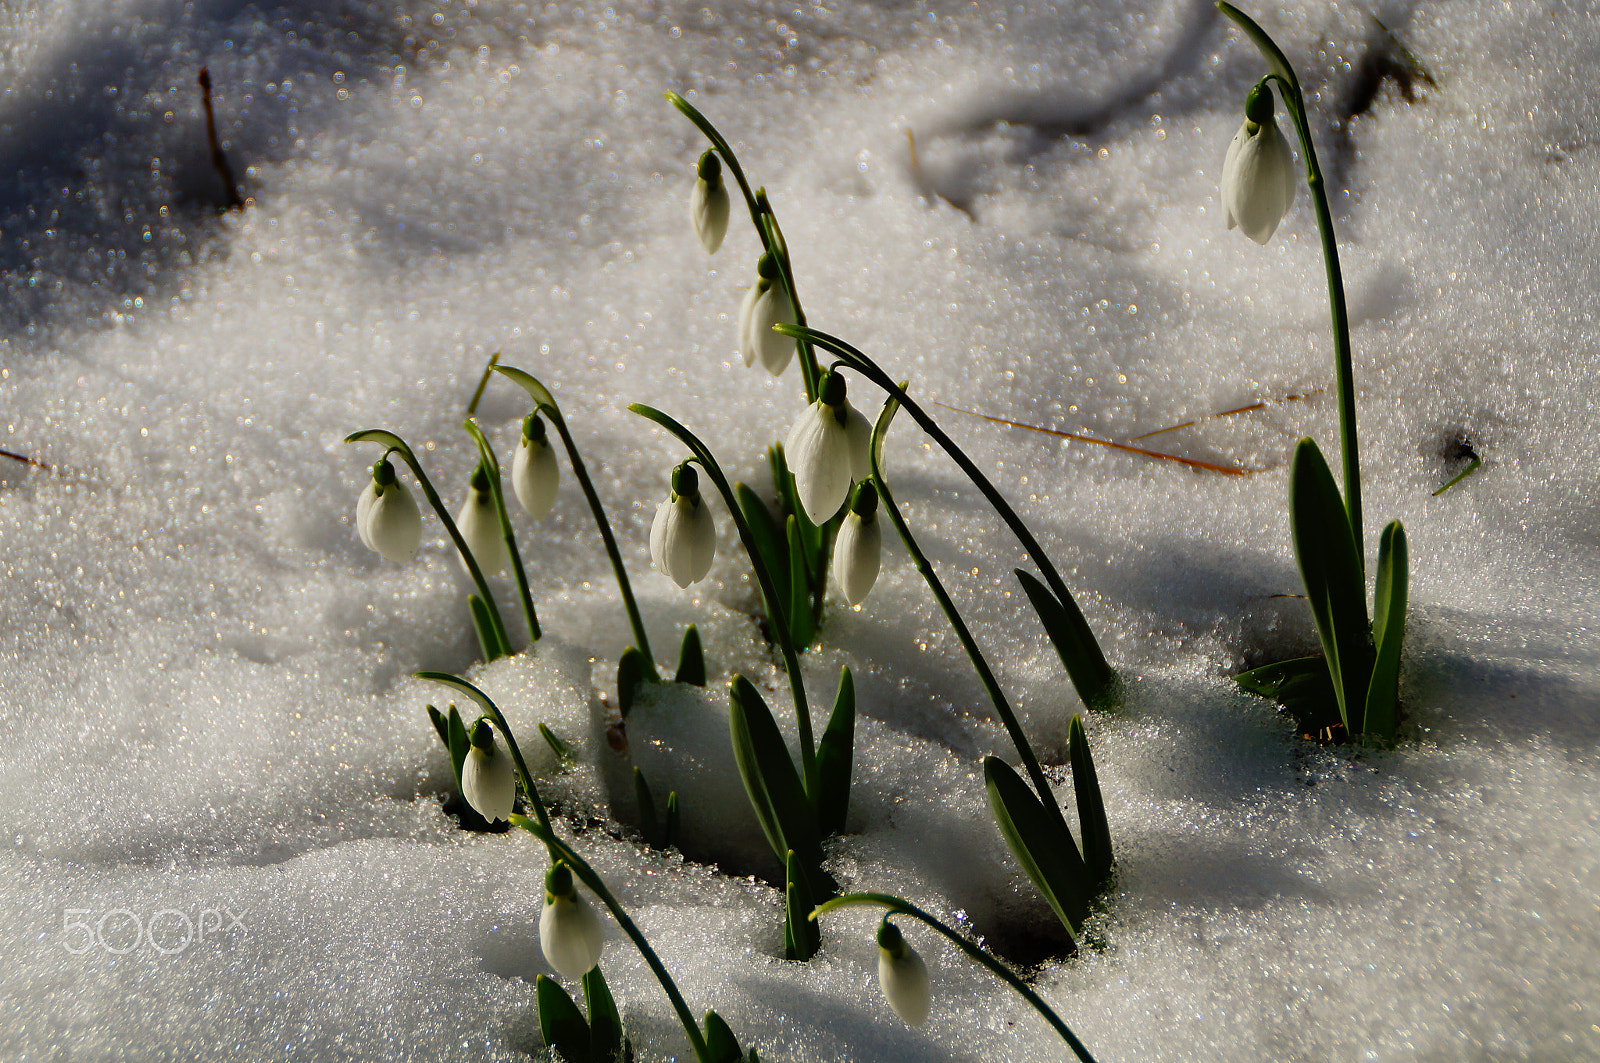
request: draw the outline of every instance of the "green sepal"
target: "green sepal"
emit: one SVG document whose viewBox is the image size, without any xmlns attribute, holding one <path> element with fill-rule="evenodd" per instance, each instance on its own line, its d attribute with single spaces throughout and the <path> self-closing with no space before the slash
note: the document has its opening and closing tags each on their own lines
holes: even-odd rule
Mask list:
<svg viewBox="0 0 1600 1063">
<path fill-rule="evenodd" d="M 1376 655 L 1365 703 L 1365 732 L 1393 741 L 1398 725 L 1398 691 L 1400 660 L 1408 598 L 1409 562 L 1407 540 L 1400 521 L 1392 521 L 1384 529 L 1380 539 L 1376 579 L 1373 636 L 1376 647 Z"/>
<path fill-rule="evenodd" d="M 1352 736 L 1364 731 L 1365 698 L 1372 672 L 1371 641 L 1366 611 L 1363 570 L 1344 503 L 1324 458 L 1314 441 L 1307 437 L 1299 442 L 1290 465 L 1289 502 L 1292 541 L 1307 598 L 1311 607 L 1344 726 Z"/>
<path fill-rule="evenodd" d="M 803 962 L 809 960 L 821 946 L 819 923 L 809 917 L 816 905 L 814 894 L 805 869 L 796 853 L 790 850 L 786 858 L 785 917 L 785 959 Z"/>
<path fill-rule="evenodd" d="M 1338 702 L 1325 660 L 1320 654 L 1261 666 L 1234 676 L 1235 682 L 1243 689 L 1275 701 L 1294 718 L 1301 734 L 1313 734 L 1342 722 Z"/>
<path fill-rule="evenodd" d="M 1089 745 L 1080 715 L 1073 715 L 1069 725 L 1068 747 L 1082 838 L 1083 859 L 1091 891 L 1096 894 L 1103 890 L 1109 879 L 1114 860 L 1109 825 L 1102 794 Z"/>
<path fill-rule="evenodd" d="M 536 977 L 536 1002 L 541 1035 L 547 1045 L 555 1049 L 567 1063 L 601 1063 L 591 1055 L 592 1040 L 589 1025 L 567 992 L 554 980 L 542 974 Z"/>
<path fill-rule="evenodd" d="M 853 764 L 853 743 L 856 714 L 856 704 L 852 672 L 845 666 L 841 672 L 834 703 L 828 722 L 817 748 L 819 792 L 816 796 L 817 818 L 820 832 L 825 837 L 843 833 L 847 817 Z"/>
<path fill-rule="evenodd" d="M 788 600 L 785 611 L 790 625 L 790 634 L 797 650 L 803 652 L 811 643 L 814 633 L 807 560 L 810 555 L 805 543 L 798 516 L 791 513 L 786 522 L 789 568 Z"/>
<path fill-rule="evenodd" d="M 468 594 L 468 601 L 471 619 L 485 662 L 489 662 L 509 655 L 509 649 L 504 647 L 497 635 L 487 605 L 478 594 Z"/>
<path fill-rule="evenodd" d="M 590 1036 L 590 1057 L 597 1063 L 620 1063 L 632 1057 L 631 1048 L 623 1034 L 621 1019 L 613 997 L 599 966 L 595 965 L 581 979 L 588 1019 Z"/>
<path fill-rule="evenodd" d="M 625 719 L 630 712 L 639 688 L 646 676 L 646 662 L 642 654 L 635 646 L 629 646 L 622 653 L 619 659 L 617 671 L 617 702 L 620 716 Z"/>
<path fill-rule="evenodd" d="M 1061 601 L 1036 577 L 1025 569 L 1014 570 L 1060 658 L 1076 691 L 1086 707 L 1098 711 L 1116 711 L 1120 706 L 1119 682 L 1075 601 L 1069 596 L 1065 602 Z"/>
<path fill-rule="evenodd" d="M 775 579 L 788 570 L 789 562 L 786 538 L 777 519 L 763 500 L 747 485 L 741 482 L 733 485 L 735 496 L 765 568 Z"/>
<path fill-rule="evenodd" d="M 984 770 L 990 805 L 1002 835 L 1011 851 L 1071 936 L 1076 937 L 1088 912 L 1088 902 L 1094 891 L 1089 886 L 1087 871 L 1069 829 L 1063 837 L 1063 823 L 1048 813 L 1034 793 L 1007 763 L 995 757 L 985 757 Z"/>
<path fill-rule="evenodd" d="M 458 789 L 460 788 L 464 762 L 470 748 L 470 738 L 457 708 L 452 704 L 449 708 L 446 724 L 447 738 L 447 745 Z"/>
<path fill-rule="evenodd" d="M 635 765 L 633 775 L 636 802 L 641 832 L 647 845 L 654 849 L 663 848 L 665 844 L 662 836 L 661 825 L 657 817 L 653 795 L 641 769 Z"/>
<path fill-rule="evenodd" d="M 538 731 L 557 759 L 563 765 L 571 763 L 576 759 L 576 755 L 569 745 L 543 722 L 539 722 Z"/>
<path fill-rule="evenodd" d="M 706 685 L 707 676 L 702 643 L 697 627 L 691 623 L 685 630 L 681 645 L 678 666 L 674 678 L 676 682 L 702 687 Z"/>
<path fill-rule="evenodd" d="M 706 1013 L 704 1022 L 707 1057 L 704 1063 L 742 1063 L 743 1053 L 737 1040 L 727 1023 L 713 1010 Z"/>
<path fill-rule="evenodd" d="M 742 676 L 735 675 L 730 685 L 730 731 L 735 759 L 749 799 L 775 856 L 784 863 L 791 849 L 810 867 L 820 867 L 821 847 L 814 811 L 806 796 L 787 747 L 768 707 L 757 689 Z"/>
</svg>

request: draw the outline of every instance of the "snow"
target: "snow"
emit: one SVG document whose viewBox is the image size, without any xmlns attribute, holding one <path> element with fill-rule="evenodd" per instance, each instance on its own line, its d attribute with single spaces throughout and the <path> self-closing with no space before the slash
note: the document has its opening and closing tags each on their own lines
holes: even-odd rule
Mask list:
<svg viewBox="0 0 1600 1063">
<path fill-rule="evenodd" d="M 733 477 L 768 486 L 763 453 L 804 408 L 796 370 L 776 380 L 739 362 L 733 322 L 760 245 L 737 205 L 726 245 L 707 259 L 685 217 L 699 134 L 661 98 L 682 91 L 720 127 L 779 212 L 810 321 L 867 351 L 925 401 L 1116 440 L 1266 399 L 1266 408 L 1149 439 L 1143 446 L 1262 471 L 1227 478 L 936 410 L 1039 535 L 1131 689 L 1125 712 L 1087 720 L 1119 857 L 1116 883 L 1078 959 L 1062 960 L 1052 918 L 998 838 L 983 795 L 981 757 L 1012 751 L 964 655 L 897 542 L 858 611 L 836 598 L 804 672 L 819 730 L 841 665 L 853 669 L 860 703 L 854 805 L 828 866 L 846 888 L 897 893 L 982 938 L 1027 974 L 1100 1060 L 1600 1060 L 1600 597 L 1592 351 L 1600 349 L 1598 19 L 1587 7 L 1388 2 L 1373 9 L 1437 77 L 1408 104 L 1390 81 L 1365 114 L 1333 127 L 1377 38 L 1362 5 L 1288 0 L 1252 9 L 1300 69 L 1331 187 L 1352 315 L 1369 543 L 1388 518 L 1404 520 L 1413 553 L 1404 740 L 1396 749 L 1318 748 L 1226 676 L 1315 646 L 1288 542 L 1284 467 L 1295 438 L 1337 439 L 1322 257 L 1305 191 L 1266 248 L 1225 230 L 1216 182 L 1260 57 L 1206 3 L 684 2 L 65 0 L 0 9 L 0 447 L 50 465 L 49 474 L 0 458 L 0 1059 L 515 1059 L 544 1053 L 532 1004 L 544 849 L 525 833 L 467 834 L 442 810 L 454 780 L 423 707 L 450 699 L 416 670 L 464 673 L 505 708 L 565 834 L 622 898 L 698 1012 L 714 1007 L 767 1060 L 1059 1060 L 1066 1048 L 1016 996 L 930 933 L 905 925 L 936 981 L 930 1025 L 906 1028 L 876 995 L 872 916 L 839 913 L 809 965 L 782 961 L 781 896 L 726 748 L 726 677 L 746 674 L 793 731 L 782 665 L 750 620 L 758 594 L 718 501 L 720 550 L 709 581 L 682 591 L 648 564 L 648 526 L 682 448 L 625 407 L 649 401 L 701 434 Z M 453 509 L 476 457 L 459 419 L 493 352 L 554 390 L 603 497 L 663 667 L 690 621 L 706 639 L 710 689 L 650 692 L 615 749 L 615 660 L 631 638 L 615 583 L 567 466 L 553 515 L 517 526 L 546 637 L 530 652 L 483 667 L 465 617 L 465 581 L 432 515 L 418 560 L 398 567 L 360 546 L 352 515 L 376 448 L 341 442 L 353 430 L 383 426 L 409 440 Z M 962 475 L 902 418 L 890 434 L 887 472 L 903 511 L 965 614 L 1047 764 L 1061 764 L 1074 696 L 1009 572 L 1025 557 Z M 605 966 L 641 1060 L 688 1059 L 687 1041 L 648 969 L 609 919 Z M 684 801 L 685 853 L 649 851 L 635 833 L 630 760 Z M 220 217 L 195 76 L 210 69 L 221 135 L 252 206 Z M 499 380 L 478 416 L 508 466 L 526 398 Z M 1463 437 L 1486 465 L 1441 497 Z M 542 720 L 579 754 L 561 767 L 537 735 Z M 522 646 L 513 589 L 500 581 L 502 610 Z"/>
</svg>

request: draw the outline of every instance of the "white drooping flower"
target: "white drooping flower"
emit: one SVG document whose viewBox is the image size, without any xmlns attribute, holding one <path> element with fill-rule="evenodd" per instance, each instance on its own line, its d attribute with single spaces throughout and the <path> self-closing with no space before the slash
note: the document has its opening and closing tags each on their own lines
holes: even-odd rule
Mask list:
<svg viewBox="0 0 1600 1063">
<path fill-rule="evenodd" d="M 838 372 L 830 372 L 823 379 L 818 400 L 807 407 L 793 426 L 785 444 L 785 454 L 803 509 L 814 524 L 821 525 L 833 516 L 844 502 L 853 483 L 870 475 L 868 452 L 872 427 L 847 401 L 845 380 Z"/>
<path fill-rule="evenodd" d="M 737 318 L 738 350 L 745 365 L 749 367 L 759 360 L 764 367 L 775 376 L 781 375 L 794 355 L 797 342 L 792 338 L 772 331 L 773 324 L 795 324 L 795 316 L 792 303 L 780 277 L 778 264 L 771 253 L 766 253 L 758 260 L 756 284 L 747 290 Z"/>
<path fill-rule="evenodd" d="M 708 149 L 701 156 L 697 165 L 697 177 L 690 197 L 690 216 L 699 240 L 708 254 L 715 254 L 723 242 L 727 229 L 730 210 L 729 194 L 721 176 L 721 161 L 714 149 Z"/>
<path fill-rule="evenodd" d="M 535 412 L 524 419 L 521 438 L 513 460 L 512 483 L 516 497 L 526 512 L 535 519 L 541 519 L 551 511 L 555 503 L 559 485 L 559 470 L 554 449 L 548 439 L 542 418 Z"/>
<path fill-rule="evenodd" d="M 561 976 L 571 981 L 578 981 L 598 964 L 604 945 L 603 929 L 598 915 L 575 889 L 570 871 L 564 863 L 556 863 L 547 874 L 545 900 L 540 919 L 540 945 L 546 960 Z"/>
<path fill-rule="evenodd" d="M 872 589 L 880 568 L 882 539 L 881 528 L 877 519 L 878 493 L 871 480 L 863 480 L 857 487 L 849 511 L 839 527 L 832 557 L 832 565 L 840 591 L 851 606 L 860 604 Z"/>
<path fill-rule="evenodd" d="M 885 918 L 879 929 L 877 937 L 879 948 L 878 975 L 880 987 L 893 1012 L 909 1025 L 919 1026 L 926 1022 L 930 1008 L 931 992 L 926 965 L 916 951 L 906 944 L 899 929 Z"/>
<path fill-rule="evenodd" d="M 456 519 L 458 530 L 486 579 L 505 572 L 510 563 L 497 510 L 490 490 L 487 471 L 480 465 L 472 476 L 467 499 Z M 462 567 L 467 568 L 463 558 Z"/>
<path fill-rule="evenodd" d="M 1266 245 L 1293 202 L 1297 182 L 1292 154 L 1274 119 L 1274 102 L 1270 89 L 1262 84 L 1253 89 L 1246 102 L 1246 118 L 1228 147 L 1222 172 L 1221 197 L 1228 229 L 1238 227 L 1255 242 Z"/>
<path fill-rule="evenodd" d="M 698 490 L 698 475 L 687 461 L 673 471 L 671 496 L 659 505 L 651 528 L 650 545 L 652 559 L 657 568 L 683 588 L 704 578 L 708 573 L 715 554 L 716 530 L 712 517 Z"/>
<path fill-rule="evenodd" d="M 392 562 L 406 562 L 414 558 L 420 546 L 421 532 L 421 517 L 416 501 L 407 488 L 397 480 L 392 466 L 385 457 L 373 466 L 372 476 L 358 501 L 356 515 L 356 527 L 362 543 Z"/>
<path fill-rule="evenodd" d="M 488 822 L 508 821 L 514 806 L 517 784 L 512 758 L 497 746 L 489 722 L 480 718 L 471 736 L 469 749 L 461 768 L 461 786 L 463 797 Z"/>
</svg>

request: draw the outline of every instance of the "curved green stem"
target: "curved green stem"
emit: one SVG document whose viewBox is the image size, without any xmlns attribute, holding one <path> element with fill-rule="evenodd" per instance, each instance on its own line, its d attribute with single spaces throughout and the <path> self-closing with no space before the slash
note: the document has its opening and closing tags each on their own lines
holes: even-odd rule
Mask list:
<svg viewBox="0 0 1600 1063">
<path fill-rule="evenodd" d="M 464 422 L 464 427 L 477 444 L 481 460 L 487 468 L 491 497 L 496 509 L 504 541 L 512 563 L 512 567 L 531 641 L 536 643 L 542 634 L 533 604 L 524 566 L 504 499 L 499 462 L 488 441 L 474 420 L 469 416 Z"/>
<path fill-rule="evenodd" d="M 1022 520 L 993 484 L 920 405 L 910 398 L 906 391 L 863 352 L 838 338 L 816 330 L 778 325 L 779 331 L 795 335 L 806 334 L 819 346 L 836 354 L 844 364 L 869 379 L 902 406 L 928 435 L 932 437 L 978 488 L 1001 518 L 1011 529 L 1042 574 L 1048 587 L 1066 609 L 1082 617 L 1074 599 L 1041 546 Z M 1079 697 L 1091 708 L 1108 708 L 1118 700 L 1119 680 L 1088 628 L 1084 625 L 1085 646 L 1092 652 L 1096 677 L 1089 689 L 1078 688 Z"/>
<path fill-rule="evenodd" d="M 1058 1033 L 1083 1063 L 1095 1063 L 1093 1056 L 1055 1011 L 1028 987 L 1026 983 L 1006 967 L 958 932 L 927 912 L 893 895 L 870 892 L 858 892 L 830 900 L 817 907 L 811 915 L 812 920 L 834 909 L 853 906 L 879 906 L 888 910 L 889 914 L 904 914 L 919 920 L 945 937 L 970 957 L 1008 984 L 1027 1001 Z"/>
<path fill-rule="evenodd" d="M 790 632 L 785 610 L 772 577 L 766 568 L 752 532 L 745 521 L 736 496 L 711 452 L 699 438 L 672 417 L 646 404 L 634 403 L 628 409 L 660 425 L 674 435 L 689 448 L 717 488 L 733 520 L 762 590 L 771 623 L 783 654 L 795 705 L 806 789 L 810 800 L 815 804 L 820 793 L 820 779 L 816 758 L 810 715 L 796 650 Z"/>
<path fill-rule="evenodd" d="M 413 674 L 418 678 L 443 684 L 471 698 L 490 716 L 506 741 L 524 789 L 540 823 L 549 831 L 549 817 L 508 722 L 493 701 L 482 691 L 471 683 L 452 674 L 432 671 L 421 671 Z"/>
<path fill-rule="evenodd" d="M 366 442 L 378 443 L 401 456 L 413 473 L 427 500 L 441 520 L 464 562 L 484 604 L 501 646 L 509 646 L 509 639 L 497 606 L 481 570 L 452 518 L 408 445 L 394 433 L 379 429 L 369 429 L 350 434 L 345 439 L 345 443 Z"/>
<path fill-rule="evenodd" d="M 667 969 L 642 933 L 594 870 L 569 846 L 555 835 L 547 823 L 536 823 L 525 817 L 513 814 L 512 822 L 544 842 L 554 856 L 567 863 L 574 873 L 609 909 L 619 926 L 634 944 L 662 986 L 687 1034 L 697 1059 L 705 1063 L 710 1063 L 709 1049 L 686 1002 Z"/>
<path fill-rule="evenodd" d="M 1278 82 L 1286 108 L 1295 127 L 1306 168 L 1306 182 L 1315 207 L 1327 278 L 1335 353 L 1346 510 L 1356 542 L 1357 556 L 1364 574 L 1365 558 L 1353 365 L 1347 310 L 1332 216 L 1324 180 L 1313 143 L 1302 91 L 1296 74 L 1284 53 L 1254 20 L 1224 0 L 1217 0 L 1216 7 L 1255 43 L 1273 72 L 1266 77 Z"/>
<path fill-rule="evenodd" d="M 633 633 L 635 645 L 650 668 L 650 678 L 658 678 L 645 627 L 610 524 L 575 442 L 554 397 L 544 385 L 529 374 L 517 368 L 497 365 L 495 370 L 523 388 L 531 396 L 536 408 L 548 416 L 562 440 L 574 474 L 587 501 L 610 561 Z"/>
<path fill-rule="evenodd" d="M 876 422 L 869 451 L 872 478 L 879 495 L 881 511 L 887 515 L 965 650 L 1019 755 L 1041 802 L 1062 825 L 1062 838 L 1070 838 L 1062 810 L 1023 731 L 1002 690 L 960 614 L 928 559 L 911 533 L 881 472 L 882 449 L 886 432 L 900 404 L 892 396 L 885 404 Z"/>
</svg>

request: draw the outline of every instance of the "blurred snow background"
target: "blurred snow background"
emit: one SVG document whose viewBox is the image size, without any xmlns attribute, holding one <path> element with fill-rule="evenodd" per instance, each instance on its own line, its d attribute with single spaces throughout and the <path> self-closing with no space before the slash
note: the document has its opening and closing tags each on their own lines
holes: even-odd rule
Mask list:
<svg viewBox="0 0 1600 1063">
<path fill-rule="evenodd" d="M 1119 880 L 1079 959 L 1052 953 L 1048 916 L 989 822 L 978 768 L 985 752 L 1010 753 L 965 660 L 898 546 L 858 612 L 833 609 L 807 681 L 821 712 L 841 663 L 855 669 L 863 714 L 852 832 L 833 854 L 846 887 L 900 892 L 1032 964 L 1039 987 L 1101 1060 L 1600 1060 L 1599 25 L 1585 4 L 1380 3 L 1370 9 L 1428 66 L 1409 104 L 1394 79 L 1369 80 L 1388 46 L 1360 3 L 1276 2 L 1252 10 L 1299 64 L 1334 193 L 1353 319 L 1370 538 L 1392 516 L 1413 547 L 1408 742 L 1394 752 L 1317 749 L 1224 677 L 1314 644 L 1287 543 L 1283 466 L 1290 444 L 1311 432 L 1332 452 L 1331 356 L 1314 220 L 1304 195 L 1265 249 L 1224 230 L 1215 186 L 1248 84 L 1263 71 L 1207 2 L 961 3 L 9 0 L 0 5 L 0 446 L 54 468 L 0 460 L 0 1058 L 514 1059 L 541 1054 L 532 985 L 543 858 L 532 839 L 457 832 L 440 805 L 452 786 L 418 669 L 465 671 L 498 697 L 530 748 L 545 720 L 583 754 L 540 770 L 580 849 L 614 884 L 699 1010 L 714 1007 L 767 1059 L 1060 1060 L 1061 1043 L 1014 996 L 913 928 L 937 979 L 935 1020 L 902 1027 L 875 996 L 870 918 L 847 912 L 825 928 L 825 949 L 809 966 L 783 964 L 776 892 L 726 773 L 720 683 L 736 669 L 779 692 L 745 564 L 728 550 L 690 593 L 650 570 L 647 527 L 677 445 L 624 409 L 649 400 L 699 431 L 735 477 L 764 482 L 761 451 L 801 409 L 796 373 L 747 372 L 734 354 L 732 317 L 753 271 L 755 236 L 738 216 L 724 250 L 706 259 L 688 229 L 684 205 L 700 137 L 660 96 L 691 95 L 773 197 L 812 322 L 870 351 L 921 396 L 1012 420 L 1123 438 L 1268 399 L 1267 408 L 1155 438 L 1171 452 L 1264 470 L 1251 479 L 1197 473 L 948 413 L 944 422 L 1026 514 L 1133 687 L 1128 711 L 1088 722 L 1118 844 Z M 627 825 L 632 793 L 604 736 L 614 660 L 628 638 L 618 595 L 570 476 L 553 519 L 520 531 L 548 633 L 533 655 L 474 671 L 462 579 L 431 519 L 422 557 L 388 565 L 359 546 L 350 519 L 373 449 L 339 442 L 360 427 L 387 426 L 423 456 L 453 506 L 474 458 L 458 426 L 489 353 L 550 383 L 566 410 L 621 539 L 660 657 L 697 621 L 717 679 L 704 700 L 643 706 L 630 737 L 657 788 L 677 787 L 720 869 L 643 849 Z M 1059 762 L 1074 702 L 1052 650 L 1012 589 L 1020 552 L 950 464 L 897 424 L 890 455 L 899 497 L 1049 760 Z M 688 1053 L 665 998 L 616 935 L 604 961 L 643 1059 Z M 216 85 L 218 124 L 252 207 L 220 218 L 195 76 L 203 64 Z M 507 455 L 525 408 L 500 382 L 479 410 Z M 209 937 L 172 954 L 179 914 L 133 941 L 132 917 L 181 912 Z M 1486 465 L 1440 498 L 1467 439 Z"/>
</svg>

